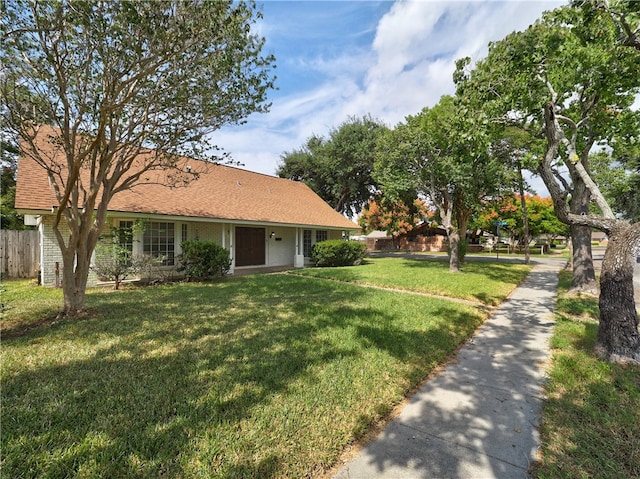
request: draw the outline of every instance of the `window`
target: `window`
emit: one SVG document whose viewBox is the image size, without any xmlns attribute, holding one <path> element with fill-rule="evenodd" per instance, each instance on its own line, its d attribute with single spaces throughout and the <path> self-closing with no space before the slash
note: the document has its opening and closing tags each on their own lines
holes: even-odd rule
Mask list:
<svg viewBox="0 0 640 479">
<path fill-rule="evenodd" d="M 145 230 L 143 241 L 143 248 L 144 254 L 148 255 L 154 258 L 163 258 L 162 265 L 174 266 L 175 248 L 174 224 L 166 222 L 149 222 Z"/>
<path fill-rule="evenodd" d="M 319 242 L 324 241 L 328 239 L 328 231 L 326 230 L 316 230 L 316 243 Z"/>
<path fill-rule="evenodd" d="M 188 225 L 185 223 L 184 222 L 181 226 L 181 242 L 184 242 L 188 240 Z"/>
<path fill-rule="evenodd" d="M 119 245 L 127 250 L 130 254 L 133 253 L 133 221 L 120 221 L 118 231 L 118 241 Z"/>
<path fill-rule="evenodd" d="M 310 230 L 304 230 L 303 233 L 303 253 L 304 257 L 310 257 L 311 255 L 312 239 L 312 231 Z"/>
<path fill-rule="evenodd" d="M 313 244 L 319 242 L 324 241 L 328 239 L 328 230 L 315 230 L 315 241 L 313 241 L 313 230 L 303 230 L 303 255 L 306 257 L 311 257 L 311 252 Z"/>
</svg>

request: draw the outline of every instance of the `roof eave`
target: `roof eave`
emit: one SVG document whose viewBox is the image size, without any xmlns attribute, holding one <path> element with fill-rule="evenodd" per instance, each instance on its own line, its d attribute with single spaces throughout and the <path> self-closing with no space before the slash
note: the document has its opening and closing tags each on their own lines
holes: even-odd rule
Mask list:
<svg viewBox="0 0 640 479">
<path fill-rule="evenodd" d="M 190 216 L 169 215 L 154 213 L 141 213 L 122 211 L 108 211 L 108 217 L 115 217 L 143 219 L 155 219 L 167 221 L 182 221 L 212 223 L 231 223 L 239 225 L 257 225 L 273 227 L 317 228 L 339 231 L 356 231 L 361 228 L 355 224 L 351 227 L 339 225 L 308 224 L 254 220 L 227 218 L 194 217 Z M 42 216 L 51 215 L 56 211 L 52 208 L 51 210 L 19 209 L 16 210 L 19 214 L 26 215 Z"/>
</svg>

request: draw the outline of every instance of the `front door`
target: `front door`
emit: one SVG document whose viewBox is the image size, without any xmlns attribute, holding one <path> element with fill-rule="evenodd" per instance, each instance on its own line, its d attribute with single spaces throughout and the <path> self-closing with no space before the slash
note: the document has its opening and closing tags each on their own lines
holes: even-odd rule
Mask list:
<svg viewBox="0 0 640 479">
<path fill-rule="evenodd" d="M 253 227 L 236 227 L 236 267 L 244 266 L 265 265 L 265 229 Z"/>
</svg>

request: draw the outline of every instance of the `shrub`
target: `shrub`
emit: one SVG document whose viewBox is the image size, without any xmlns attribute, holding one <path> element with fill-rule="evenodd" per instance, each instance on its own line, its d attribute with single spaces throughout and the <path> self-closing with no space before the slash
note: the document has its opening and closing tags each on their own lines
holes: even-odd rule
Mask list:
<svg viewBox="0 0 640 479">
<path fill-rule="evenodd" d="M 114 289 L 118 290 L 122 281 L 138 272 L 138 267 L 137 262 L 128 249 L 117 244 L 98 244 L 96 248 L 96 254 L 94 264 L 90 267 L 97 275 L 100 280 L 114 282 Z"/>
<path fill-rule="evenodd" d="M 354 241 L 334 240 L 327 240 L 315 244 L 312 249 L 311 256 L 315 265 L 320 267 L 345 266 L 359 264 L 366 254 L 366 247 L 364 243 Z"/>
<path fill-rule="evenodd" d="M 229 253 L 226 249 L 212 241 L 203 241 L 190 240 L 182 242 L 182 254 L 178 258 L 180 264 L 177 270 L 185 272 L 187 279 L 192 279 L 203 280 L 226 275 L 229 271 L 231 264 Z"/>
<path fill-rule="evenodd" d="M 121 283 L 128 278 L 134 277 L 142 273 L 150 271 L 157 266 L 161 264 L 161 260 L 144 255 L 135 255 L 131 250 L 136 231 L 143 230 L 144 225 L 141 221 L 131 222 L 128 226 L 120 227 L 112 226 L 106 234 L 102 235 L 95 249 L 95 260 L 91 268 L 100 280 L 114 281 L 114 289 L 118 290 Z"/>
</svg>

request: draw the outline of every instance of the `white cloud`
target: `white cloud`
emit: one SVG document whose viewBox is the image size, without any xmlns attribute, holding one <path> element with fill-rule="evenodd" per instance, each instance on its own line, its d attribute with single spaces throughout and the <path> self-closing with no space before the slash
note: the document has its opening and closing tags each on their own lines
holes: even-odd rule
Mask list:
<svg viewBox="0 0 640 479">
<path fill-rule="evenodd" d="M 320 44 L 314 57 L 300 58 L 296 56 L 278 60 L 288 68 L 296 68 L 315 79 L 311 87 L 294 88 L 289 85 L 275 98 L 270 114 L 252 116 L 246 126 L 224 129 L 215 135 L 216 142 L 251 170 L 274 175 L 281 153 L 301 147 L 312 134 L 326 135 L 330 129 L 338 126 L 350 116 L 362 116 L 368 114 L 392 126 L 409 114 L 415 114 L 424 107 L 434 105 L 443 94 L 454 93 L 452 78 L 456 59 L 467 56 L 475 60 L 486 54 L 488 42 L 498 40 L 515 30 L 522 30 L 539 18 L 543 10 L 554 8 L 565 2 L 501 2 L 412 1 L 396 2 L 378 22 L 374 39 L 367 50 L 360 46 L 335 54 L 335 44 L 325 55 Z M 315 40 L 315 34 L 311 31 L 306 38 L 303 29 L 298 29 L 299 42 Z M 282 29 L 270 18 L 271 25 L 263 31 L 265 35 Z"/>
</svg>

